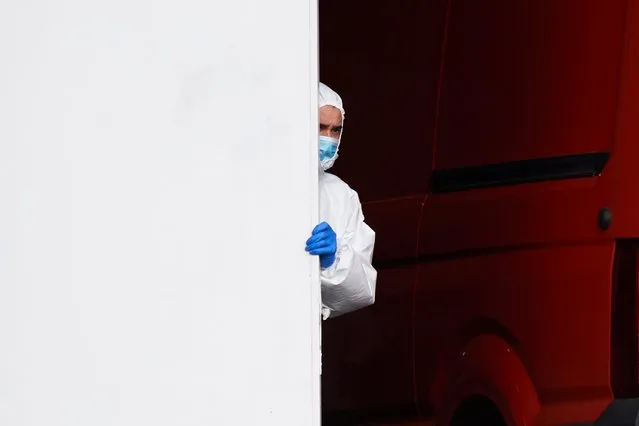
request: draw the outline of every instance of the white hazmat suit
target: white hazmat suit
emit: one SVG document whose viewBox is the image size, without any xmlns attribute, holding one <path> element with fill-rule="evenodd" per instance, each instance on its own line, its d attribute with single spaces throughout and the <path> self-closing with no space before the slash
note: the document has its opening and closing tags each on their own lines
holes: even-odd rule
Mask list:
<svg viewBox="0 0 639 426">
<path fill-rule="evenodd" d="M 321 271 L 321 281 L 323 312 L 324 318 L 337 316 L 357 310 L 373 304 L 375 299 L 377 272 L 372 265 L 372 259 L 375 241 L 375 232 L 365 223 L 358 194 L 339 178 L 320 167 L 319 191 L 320 220 L 328 223 L 337 235 L 336 260 L 333 265 Z M 342 112 L 342 122 L 346 119 L 341 97 L 326 85 L 319 83 L 319 107 L 334 106 Z M 331 162 L 325 169 L 330 168 L 337 157 L 337 153 Z"/>
</svg>

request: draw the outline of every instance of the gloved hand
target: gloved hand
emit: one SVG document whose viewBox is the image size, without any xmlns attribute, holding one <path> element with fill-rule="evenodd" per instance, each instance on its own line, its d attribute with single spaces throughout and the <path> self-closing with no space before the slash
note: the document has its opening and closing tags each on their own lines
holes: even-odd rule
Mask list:
<svg viewBox="0 0 639 426">
<path fill-rule="evenodd" d="M 336 234 L 327 222 L 322 222 L 313 229 L 311 237 L 306 241 L 306 251 L 313 255 L 319 255 L 320 259 L 320 264 L 323 269 L 329 268 L 336 260 L 337 243 Z"/>
</svg>

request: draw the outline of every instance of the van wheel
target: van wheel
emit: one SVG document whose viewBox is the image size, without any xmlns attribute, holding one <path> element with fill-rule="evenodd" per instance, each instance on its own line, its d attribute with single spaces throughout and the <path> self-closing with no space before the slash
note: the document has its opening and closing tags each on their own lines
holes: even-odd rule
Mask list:
<svg viewBox="0 0 639 426">
<path fill-rule="evenodd" d="M 455 411 L 449 426 L 507 426 L 505 421 L 501 413 L 497 407 L 490 399 L 480 396 L 474 396 L 469 398 L 460 406 Z"/>
</svg>

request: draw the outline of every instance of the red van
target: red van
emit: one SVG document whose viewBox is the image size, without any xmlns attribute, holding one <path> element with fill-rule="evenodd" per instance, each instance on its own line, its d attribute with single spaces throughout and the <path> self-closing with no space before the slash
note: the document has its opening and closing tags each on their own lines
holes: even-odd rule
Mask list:
<svg viewBox="0 0 639 426">
<path fill-rule="evenodd" d="M 343 95 L 347 116 L 341 156 L 335 171 L 360 193 L 367 221 L 377 231 L 376 263 L 379 273 L 376 305 L 324 323 L 323 388 L 324 425 L 422 425 L 562 425 L 567 424 L 634 425 L 639 411 L 638 297 L 639 213 L 639 0 L 406 0 L 402 1 L 320 0 L 321 79 Z"/>
</svg>

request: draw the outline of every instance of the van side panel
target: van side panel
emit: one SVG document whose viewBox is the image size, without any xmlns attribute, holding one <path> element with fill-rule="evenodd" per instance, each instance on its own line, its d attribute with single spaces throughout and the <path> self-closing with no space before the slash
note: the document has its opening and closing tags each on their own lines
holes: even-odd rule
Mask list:
<svg viewBox="0 0 639 426">
<path fill-rule="evenodd" d="M 347 113 L 341 155 L 334 171 L 360 193 L 367 220 L 377 232 L 376 262 L 379 272 L 377 301 L 373 307 L 325 323 L 323 389 L 325 413 L 366 413 L 390 418 L 415 413 L 414 396 L 424 415 L 445 408 L 450 382 L 455 380 L 454 362 L 472 340 L 485 354 L 493 350 L 480 342 L 497 340 L 516 350 L 539 400 L 538 420 L 547 425 L 592 420 L 610 398 L 610 343 L 612 272 L 616 237 L 639 237 L 638 146 L 639 87 L 634 76 L 639 75 L 639 12 L 637 0 L 539 0 L 478 2 L 471 0 L 408 1 L 399 8 L 391 3 L 321 1 L 321 79 L 343 94 Z M 483 189 L 431 192 L 434 174 L 476 166 L 491 175 L 494 166 L 522 160 L 547 159 L 593 153 L 608 154 L 601 170 L 569 180 L 560 174 L 532 183 L 512 185 L 504 178 Z M 608 229 L 601 228 L 598 217 L 603 208 L 611 208 L 614 220 Z M 531 174 L 548 173 L 542 161 Z M 534 415 L 522 407 L 517 418 Z M 443 68 L 443 87 L 438 86 Z"/>
<path fill-rule="evenodd" d="M 436 168 L 449 168 L 588 152 L 609 151 L 612 143 L 618 84 L 627 5 L 625 0 L 602 1 L 596 0 L 528 0 L 520 1 L 498 0 L 479 2 L 472 0 L 452 0 L 452 4 L 444 69 L 444 89 L 441 101 L 441 124 L 437 147 Z"/>
<path fill-rule="evenodd" d="M 472 166 L 482 167 L 471 172 L 492 178 L 492 184 L 485 189 L 435 192 L 427 201 L 421 229 L 420 250 L 421 255 L 563 242 L 589 241 L 611 237 L 599 230 L 598 216 L 602 208 L 611 208 L 616 180 L 610 162 L 603 160 L 603 167 L 593 167 L 578 179 L 565 179 L 570 169 L 550 169 L 558 157 L 575 154 L 585 162 L 593 152 L 614 155 L 615 122 L 628 1 L 506 1 L 477 2 L 470 0 L 453 0 L 446 49 L 439 135 L 436 148 L 435 173 L 453 169 L 467 170 Z M 542 182 L 513 185 L 513 177 L 521 173 L 533 178 L 541 178 Z M 512 162 L 537 159 L 541 162 L 520 164 Z M 512 164 L 509 170 L 494 165 Z"/>
<path fill-rule="evenodd" d="M 438 409 L 449 395 L 444 391 L 454 377 L 454 365 L 467 349 L 467 344 L 478 336 L 491 335 L 498 337 L 515 349 L 525 365 L 537 392 L 542 410 L 576 402 L 584 404 L 583 412 L 588 413 L 587 405 L 591 403 L 600 408 L 602 399 L 610 398 L 609 377 L 610 370 L 611 286 L 615 243 L 610 241 L 596 244 L 531 248 L 476 256 L 427 261 L 421 265 L 417 292 L 416 331 L 417 341 L 416 356 L 418 395 L 424 409 Z M 593 420 L 585 415 L 584 419 L 572 418 L 571 422 Z"/>
</svg>

